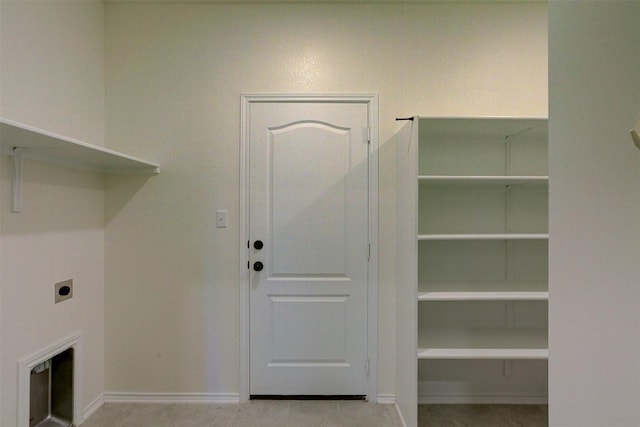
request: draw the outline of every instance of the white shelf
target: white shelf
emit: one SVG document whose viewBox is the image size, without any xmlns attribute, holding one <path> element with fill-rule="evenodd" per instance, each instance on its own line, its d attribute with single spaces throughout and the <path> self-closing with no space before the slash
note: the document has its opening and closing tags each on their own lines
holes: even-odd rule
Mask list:
<svg viewBox="0 0 640 427">
<path fill-rule="evenodd" d="M 548 359 L 548 341 L 546 329 L 528 328 L 469 328 L 465 329 L 445 328 L 427 328 L 421 327 L 418 342 L 418 359 Z"/>
<path fill-rule="evenodd" d="M 14 165 L 13 172 L 13 212 L 20 212 L 22 208 L 22 191 L 23 159 L 28 158 L 63 165 L 69 167 L 111 174 L 123 174 L 154 175 L 159 173 L 159 165 L 122 153 L 57 134 L 0 117 L 0 153 L 12 156 Z"/>
<path fill-rule="evenodd" d="M 543 240 L 548 239 L 549 235 L 548 233 L 495 233 L 475 234 L 419 234 L 417 239 L 422 241 L 431 240 Z"/>
<path fill-rule="evenodd" d="M 450 282 L 424 283 L 419 285 L 418 301 L 548 301 L 549 297 L 548 288 L 548 284 L 541 282 L 488 282 Z"/>
<path fill-rule="evenodd" d="M 549 176 L 482 176 L 442 175 L 420 175 L 418 179 L 420 183 L 447 184 L 476 184 L 499 185 L 511 185 L 534 184 L 548 184 Z"/>
<path fill-rule="evenodd" d="M 548 292 L 536 291 L 515 291 L 459 292 L 418 292 L 418 301 L 537 301 L 543 301 L 548 300 L 549 296 Z"/>
<path fill-rule="evenodd" d="M 159 165 L 154 163 L 112 150 L 60 135 L 0 117 L 0 150 L 3 154 L 12 155 L 16 153 L 15 148 L 19 149 L 23 157 L 42 161 L 60 164 L 71 167 L 107 173 L 152 175 L 159 173 Z"/>
</svg>

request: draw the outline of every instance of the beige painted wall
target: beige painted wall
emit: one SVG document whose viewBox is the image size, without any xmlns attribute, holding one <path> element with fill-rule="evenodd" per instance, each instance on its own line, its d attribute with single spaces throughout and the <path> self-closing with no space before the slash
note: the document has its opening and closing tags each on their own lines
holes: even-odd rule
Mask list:
<svg viewBox="0 0 640 427">
<path fill-rule="evenodd" d="M 640 326 L 640 265 L 637 260 L 640 249 L 640 154 L 633 144 L 628 131 L 640 120 L 640 1 L 552 1 L 549 6 L 550 76 L 550 213 L 549 272 L 550 288 L 549 315 L 550 329 L 549 390 L 551 402 L 549 416 L 550 426 L 589 427 L 624 427 L 640 425 L 640 342 L 637 337 Z"/>
<path fill-rule="evenodd" d="M 0 163 L 0 249 L 2 253 L 0 268 L 0 314 L 1 426 L 16 426 L 17 362 L 22 359 L 80 330 L 84 332 L 84 404 L 88 405 L 104 392 L 104 178 L 98 175 L 26 160 L 23 186 L 24 208 L 22 213 L 10 213 L 12 166 L 8 157 L 2 156 Z M 0 26 L 2 67 L 0 71 L 0 116 L 97 144 L 104 143 L 104 9 L 100 2 L 76 1 L 47 2 L 1 1 Z M 54 305 L 54 283 L 74 278 L 74 298 Z"/>
<path fill-rule="evenodd" d="M 104 8 L 100 0 L 66 0 L 46 1 L 2 0 L 2 25 L 0 29 L 3 63 L 0 84 L 1 97 L 0 110 L 3 117 L 98 145 L 104 145 Z"/>
<path fill-rule="evenodd" d="M 109 180 L 107 193 L 106 274 L 106 390 L 116 392 L 208 393 L 224 399 L 239 392 L 239 138 L 241 93 L 376 92 L 380 95 L 379 360 L 379 395 L 393 395 L 395 388 L 394 237 L 394 148 L 386 143 L 399 128 L 394 117 L 416 114 L 446 116 L 547 116 L 547 7 L 545 3 L 491 4 L 446 3 L 398 4 L 140 4 L 110 3 L 106 5 L 106 135 L 109 146 L 156 160 L 162 165 L 162 174 L 147 181 Z M 229 210 L 229 228 L 215 229 L 215 210 Z"/>
</svg>

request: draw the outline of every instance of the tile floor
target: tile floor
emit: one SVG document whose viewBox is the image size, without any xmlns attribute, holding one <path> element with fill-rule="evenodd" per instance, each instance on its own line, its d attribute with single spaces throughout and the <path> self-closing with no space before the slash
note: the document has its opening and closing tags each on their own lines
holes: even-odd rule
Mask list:
<svg viewBox="0 0 640 427">
<path fill-rule="evenodd" d="M 223 405 L 193 404 L 151 404 L 108 403 L 104 405 L 80 426 L 82 427 L 255 427 L 403 427 L 394 405 L 369 404 L 361 401 L 296 401 L 257 400 L 246 403 Z"/>
<path fill-rule="evenodd" d="M 403 427 L 394 405 L 381 405 L 355 401 L 269 401 L 259 400 L 246 403 L 223 405 L 193 404 L 150 404 L 111 403 L 105 404 L 80 427 L 263 427 Z M 540 405 L 419 405 L 419 427 L 547 427 L 548 410 L 546 406 Z"/>
<path fill-rule="evenodd" d="M 419 427 L 548 427 L 548 405 L 418 405 L 418 421 Z"/>
</svg>

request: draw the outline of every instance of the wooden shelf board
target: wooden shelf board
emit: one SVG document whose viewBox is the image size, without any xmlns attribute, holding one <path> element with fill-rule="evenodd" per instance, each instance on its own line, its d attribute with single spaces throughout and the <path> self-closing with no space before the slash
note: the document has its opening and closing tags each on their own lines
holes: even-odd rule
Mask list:
<svg viewBox="0 0 640 427">
<path fill-rule="evenodd" d="M 548 341 L 546 328 L 430 328 L 420 327 L 418 343 L 418 359 L 548 359 Z"/>
<path fill-rule="evenodd" d="M 72 167 L 106 173 L 135 174 L 151 175 L 159 173 L 159 165 L 154 163 L 106 148 L 81 141 L 6 119 L 0 117 L 0 150 L 2 154 L 13 155 L 14 149 L 19 148 L 23 157 Z"/>
</svg>

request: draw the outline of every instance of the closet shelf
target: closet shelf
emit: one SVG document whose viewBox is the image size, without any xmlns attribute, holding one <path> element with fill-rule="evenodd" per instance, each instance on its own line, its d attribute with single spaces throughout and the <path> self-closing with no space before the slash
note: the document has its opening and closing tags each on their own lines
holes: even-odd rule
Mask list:
<svg viewBox="0 0 640 427">
<path fill-rule="evenodd" d="M 463 292 L 455 291 L 443 291 L 433 292 L 418 292 L 418 301 L 537 301 L 546 301 L 549 297 L 549 293 L 545 291 L 478 291 L 474 292 L 470 291 Z"/>
<path fill-rule="evenodd" d="M 13 176 L 13 212 L 20 212 L 22 208 L 22 193 L 23 159 L 26 158 L 63 165 L 68 167 L 112 174 L 124 174 L 155 175 L 159 173 L 159 165 L 122 153 L 57 134 L 0 117 L 0 153 L 12 156 L 14 165 Z"/>
<path fill-rule="evenodd" d="M 441 234 L 420 234 L 417 236 L 419 241 L 438 240 L 543 240 L 548 239 L 549 235 L 548 233 L 506 233 L 470 234 Z"/>
<path fill-rule="evenodd" d="M 111 174 L 130 174 L 153 175 L 159 173 L 159 165 L 122 153 L 40 129 L 0 117 L 0 150 L 2 154 L 14 155 L 18 149 L 23 157 L 47 162 L 60 164 L 71 167 Z"/>
<path fill-rule="evenodd" d="M 447 184 L 477 184 L 500 185 L 511 185 L 534 184 L 548 184 L 549 176 L 477 176 L 455 175 L 419 175 L 418 179 L 420 183 Z"/>
<path fill-rule="evenodd" d="M 547 283 L 543 282 L 492 281 L 462 282 L 449 281 L 451 282 L 434 282 L 420 283 L 418 287 L 418 301 L 547 301 L 549 296 Z"/>
<path fill-rule="evenodd" d="M 430 327 L 420 329 L 418 340 L 418 359 L 425 359 L 548 359 L 548 343 L 547 330 L 542 328 L 440 328 Z"/>
</svg>

